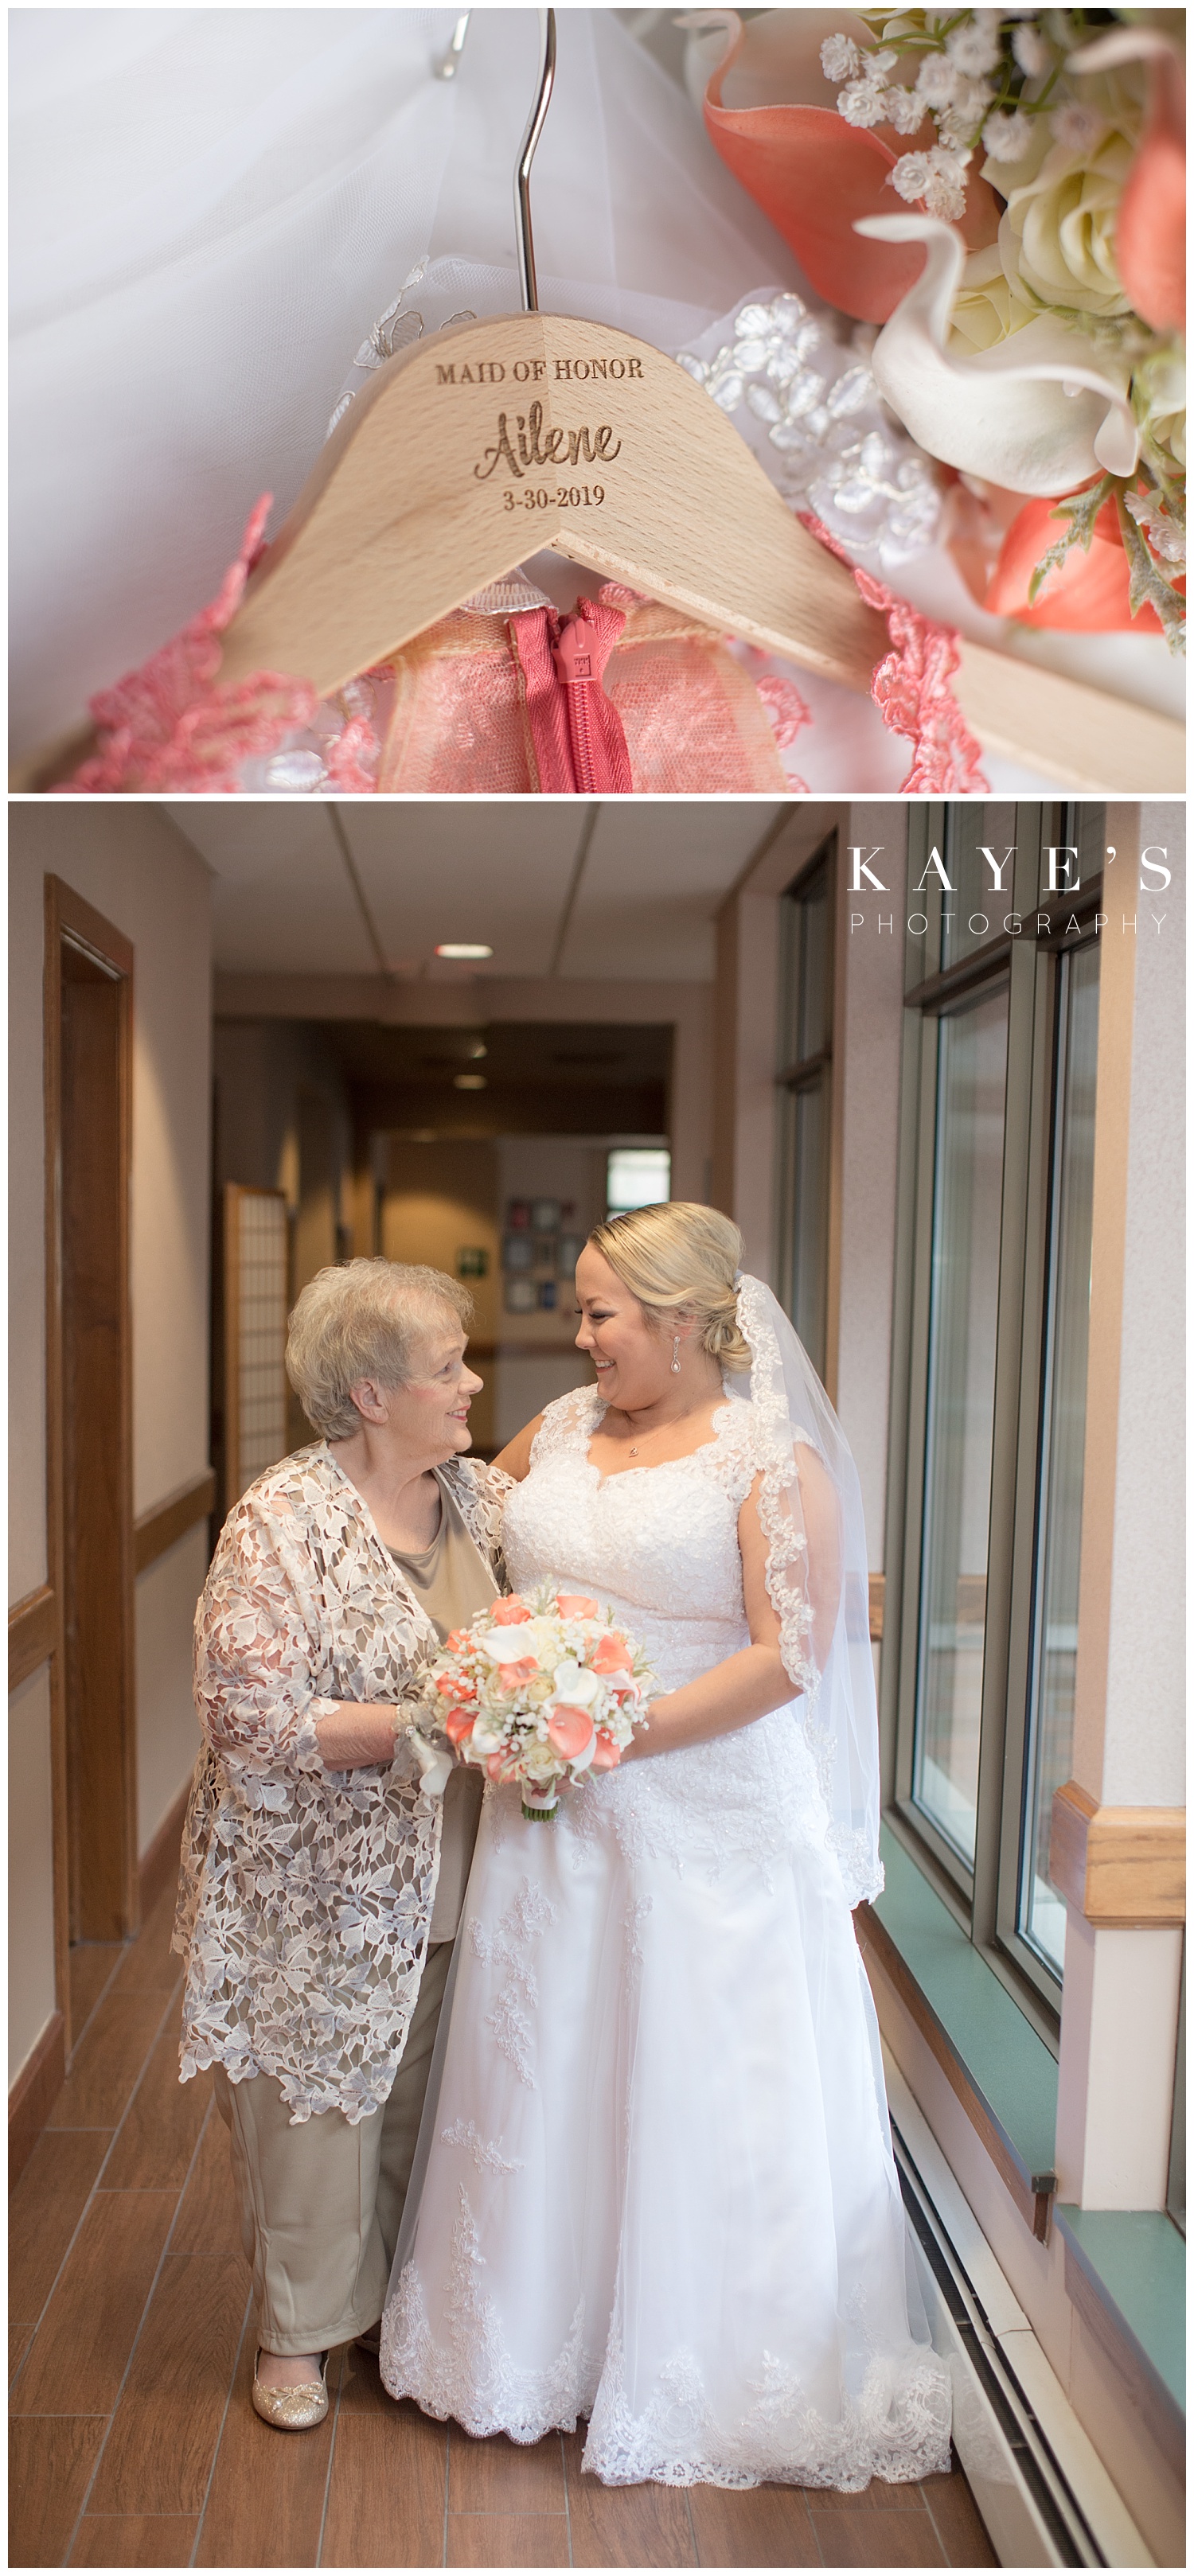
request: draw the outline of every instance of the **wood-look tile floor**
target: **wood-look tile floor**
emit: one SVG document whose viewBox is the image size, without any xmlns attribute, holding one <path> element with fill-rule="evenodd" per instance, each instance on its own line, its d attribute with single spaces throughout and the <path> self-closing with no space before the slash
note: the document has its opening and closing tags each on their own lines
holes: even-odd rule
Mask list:
<svg viewBox="0 0 1194 2576">
<path fill-rule="evenodd" d="M 12 2197 L 10 2562 L 15 2566 L 760 2567 L 976 2567 L 996 2564 L 962 2472 L 850 2497 L 771 2486 L 743 2492 L 646 2486 L 608 2490 L 580 2470 L 582 2438 L 552 2436 L 532 2449 L 470 2438 L 385 2397 L 374 2364 L 352 2346 L 331 2357 L 329 2418 L 313 2435 L 281 2436 L 259 2422 L 248 2403 L 253 2354 L 248 2271 L 239 2243 L 226 2140 L 206 2078 L 179 2086 L 176 2057 L 181 1981 L 168 1945 L 173 1898 L 165 1896 L 134 1945 L 78 1951 L 71 1960 L 79 2038 L 70 2073 Z"/>
</svg>

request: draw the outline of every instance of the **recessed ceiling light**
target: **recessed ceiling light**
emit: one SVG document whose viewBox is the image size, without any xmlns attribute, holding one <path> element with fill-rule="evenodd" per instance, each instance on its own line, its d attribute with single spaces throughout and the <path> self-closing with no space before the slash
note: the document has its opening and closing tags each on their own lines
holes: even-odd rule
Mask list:
<svg viewBox="0 0 1194 2576">
<path fill-rule="evenodd" d="M 436 945 L 435 953 L 437 957 L 453 960 L 478 960 L 490 958 L 494 953 L 490 945 L 482 943 L 458 942 L 449 942 Z"/>
<path fill-rule="evenodd" d="M 454 1087 L 463 1090 L 477 1091 L 487 1087 L 487 1077 L 482 1074 L 474 1073 L 461 1073 L 454 1076 Z"/>
</svg>

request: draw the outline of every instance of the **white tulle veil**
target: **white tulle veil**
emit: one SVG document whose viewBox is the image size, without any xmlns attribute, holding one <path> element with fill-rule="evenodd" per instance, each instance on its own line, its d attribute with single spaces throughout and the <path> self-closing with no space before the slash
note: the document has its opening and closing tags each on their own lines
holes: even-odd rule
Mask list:
<svg viewBox="0 0 1194 2576">
<path fill-rule="evenodd" d="M 754 1407 L 763 1477 L 758 1504 L 767 1547 L 767 1588 L 780 1621 L 782 1658 L 797 1694 L 790 1709 L 807 1742 L 830 1819 L 830 1837 L 851 1907 L 881 1891 L 884 1882 L 878 1849 L 880 1790 L 877 1710 L 869 1629 L 869 1580 L 862 1496 L 854 1460 L 832 1405 L 794 1328 L 769 1287 L 748 1273 L 739 1275 L 736 1319 L 753 1358 L 750 1373 L 726 1374 L 727 1392 Z"/>
</svg>

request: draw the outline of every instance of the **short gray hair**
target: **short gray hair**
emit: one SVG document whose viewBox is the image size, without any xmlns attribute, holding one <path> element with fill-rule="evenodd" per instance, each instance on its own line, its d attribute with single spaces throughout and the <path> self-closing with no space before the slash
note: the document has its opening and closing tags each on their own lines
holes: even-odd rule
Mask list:
<svg viewBox="0 0 1194 2576">
<path fill-rule="evenodd" d="M 359 1428 L 361 1418 L 348 1390 L 363 1377 L 391 1387 L 403 1384 L 413 1373 L 418 1351 L 437 1321 L 450 1317 L 467 1329 L 474 1311 L 471 1296 L 458 1280 L 429 1266 L 362 1257 L 320 1271 L 301 1293 L 290 1316 L 286 1355 L 287 1374 L 311 1425 L 326 1439 L 348 1438 Z"/>
</svg>

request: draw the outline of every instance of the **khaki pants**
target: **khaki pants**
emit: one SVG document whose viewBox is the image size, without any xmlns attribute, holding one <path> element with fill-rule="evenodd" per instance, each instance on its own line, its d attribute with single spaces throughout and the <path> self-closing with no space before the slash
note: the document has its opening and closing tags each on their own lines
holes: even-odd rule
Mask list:
<svg viewBox="0 0 1194 2576">
<path fill-rule="evenodd" d="M 263 2075 L 230 2084 L 221 2065 L 214 2069 L 216 2103 L 229 2132 L 245 2254 L 252 2267 L 260 2346 L 275 2355 L 324 2351 L 374 2329 L 382 2315 L 412 2164 L 453 1943 L 430 1945 L 404 2052 L 387 2103 L 354 2126 L 333 2109 L 293 2126 L 277 2080 Z"/>
</svg>

